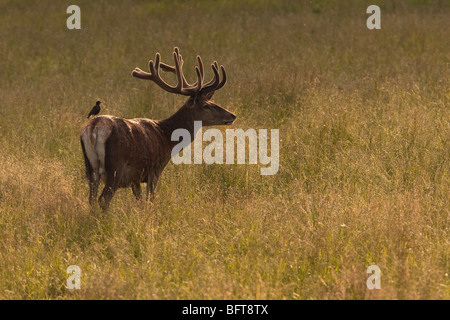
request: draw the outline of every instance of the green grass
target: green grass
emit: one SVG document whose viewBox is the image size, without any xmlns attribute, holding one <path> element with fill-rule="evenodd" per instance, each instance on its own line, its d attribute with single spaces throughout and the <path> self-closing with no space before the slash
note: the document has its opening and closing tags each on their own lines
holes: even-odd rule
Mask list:
<svg viewBox="0 0 450 320">
<path fill-rule="evenodd" d="M 367 30 L 366 25 L 368 1 L 271 1 L 95 1 L 80 1 L 82 30 L 67 30 L 66 25 L 68 1 L 44 1 L 36 2 L 0 0 L 0 20 L 0 299 L 450 299 L 449 250 L 450 46 L 448 39 L 450 7 L 446 1 L 380 1 L 382 30 Z M 160 179 L 154 203 L 136 202 L 129 189 L 117 192 L 106 215 L 88 206 L 88 190 L 78 132 L 95 100 L 103 100 L 109 114 L 125 117 L 166 118 L 185 102 L 183 97 L 168 94 L 152 83 L 132 78 L 131 71 L 137 66 L 144 69 L 157 51 L 169 64 L 173 46 L 180 46 L 188 79 L 194 79 L 195 56 L 200 53 L 206 65 L 215 60 L 226 67 L 229 80 L 213 99 L 239 116 L 232 128 L 280 129 L 280 170 L 275 176 L 260 176 L 259 165 L 168 165 Z M 368 290 L 366 268 L 374 263 L 381 268 L 381 290 Z M 81 266 L 81 290 L 68 290 L 66 284 L 68 265 Z"/>
</svg>

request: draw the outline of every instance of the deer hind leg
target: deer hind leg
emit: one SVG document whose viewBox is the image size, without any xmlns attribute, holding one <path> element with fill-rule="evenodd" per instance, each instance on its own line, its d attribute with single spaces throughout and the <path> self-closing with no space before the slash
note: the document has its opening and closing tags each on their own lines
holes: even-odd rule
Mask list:
<svg viewBox="0 0 450 320">
<path fill-rule="evenodd" d="M 114 176 L 110 175 L 107 175 L 105 186 L 100 196 L 98 201 L 100 206 L 103 211 L 106 211 L 109 207 L 111 201 L 114 194 L 118 188 L 117 180 Z"/>
<path fill-rule="evenodd" d="M 97 195 L 99 184 L 100 177 L 98 170 L 98 161 L 96 161 L 96 158 L 91 149 L 86 150 L 85 145 L 82 138 L 80 139 L 85 162 L 86 174 L 87 178 L 89 182 L 89 202 L 92 206 Z"/>
<path fill-rule="evenodd" d="M 120 169 L 119 171 L 107 172 L 106 177 L 105 186 L 100 196 L 98 201 L 100 206 L 103 211 L 107 210 L 114 194 L 117 190 L 119 188 L 119 184 L 122 178 L 122 173 L 123 173 Z"/>
<path fill-rule="evenodd" d="M 88 178 L 89 180 L 89 189 L 90 187 L 89 202 L 92 206 L 97 196 L 100 179 L 100 177 L 98 173 L 94 173 L 92 178 Z"/>
</svg>

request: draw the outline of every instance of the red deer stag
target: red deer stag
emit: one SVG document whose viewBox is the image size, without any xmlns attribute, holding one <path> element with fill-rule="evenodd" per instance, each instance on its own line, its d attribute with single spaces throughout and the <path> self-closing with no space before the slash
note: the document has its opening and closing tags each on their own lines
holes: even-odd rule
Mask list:
<svg viewBox="0 0 450 320">
<path fill-rule="evenodd" d="M 196 66 L 197 82 L 191 85 L 187 82 L 182 72 L 183 60 L 177 47 L 173 52 L 174 66 L 170 66 L 161 62 L 159 52 L 155 57 L 155 61 L 149 61 L 150 74 L 137 68 L 132 72 L 133 76 L 140 79 L 151 80 L 167 92 L 181 94 L 189 97 L 181 108 L 169 118 L 162 120 L 153 120 L 144 118 L 128 119 L 108 115 L 95 117 L 86 123 L 81 130 L 80 140 L 85 161 L 86 173 L 90 188 L 89 201 L 92 205 L 97 195 L 100 179 L 105 185 L 98 202 L 103 210 L 107 209 L 114 194 L 117 189 L 131 186 L 134 195 L 138 200 L 141 196 L 141 183 L 147 183 L 147 197 L 152 196 L 159 177 L 171 157 L 171 151 L 178 142 L 171 140 L 172 132 L 177 129 L 187 129 L 191 135 L 191 143 L 194 138 L 194 121 L 201 121 L 204 126 L 232 124 L 237 116 L 210 101 L 215 91 L 223 87 L 226 81 L 225 69 L 221 65 L 222 81 L 219 77 L 219 67 L 216 61 L 211 65 L 214 75 L 212 80 L 203 85 L 204 72 L 202 60 L 197 56 L 198 66 Z M 171 86 L 160 77 L 160 70 L 175 73 L 177 80 L 176 86 Z"/>
</svg>

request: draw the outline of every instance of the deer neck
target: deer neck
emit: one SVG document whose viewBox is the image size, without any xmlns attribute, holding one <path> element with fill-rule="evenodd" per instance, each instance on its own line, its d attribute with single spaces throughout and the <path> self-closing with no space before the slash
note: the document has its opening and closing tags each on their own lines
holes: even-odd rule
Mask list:
<svg viewBox="0 0 450 320">
<path fill-rule="evenodd" d="M 199 132 L 200 127 L 194 125 L 194 119 L 191 111 L 185 103 L 179 110 L 170 117 L 166 119 L 159 121 L 159 126 L 164 134 L 166 139 L 167 143 L 173 147 L 174 145 L 178 144 L 178 141 L 171 141 L 172 134 L 175 130 L 180 129 L 184 129 L 188 131 L 191 139 L 190 142 L 194 141 L 195 135 Z"/>
</svg>

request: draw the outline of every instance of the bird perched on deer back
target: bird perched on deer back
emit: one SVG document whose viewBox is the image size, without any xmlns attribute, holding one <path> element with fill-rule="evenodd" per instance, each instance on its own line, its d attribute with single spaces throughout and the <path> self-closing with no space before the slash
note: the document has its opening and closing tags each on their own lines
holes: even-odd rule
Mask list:
<svg viewBox="0 0 450 320">
<path fill-rule="evenodd" d="M 100 110 L 100 105 L 101 101 L 97 101 L 95 106 L 92 108 L 87 117 L 88 119 L 91 115 L 95 115 L 99 114 Z"/>
</svg>

